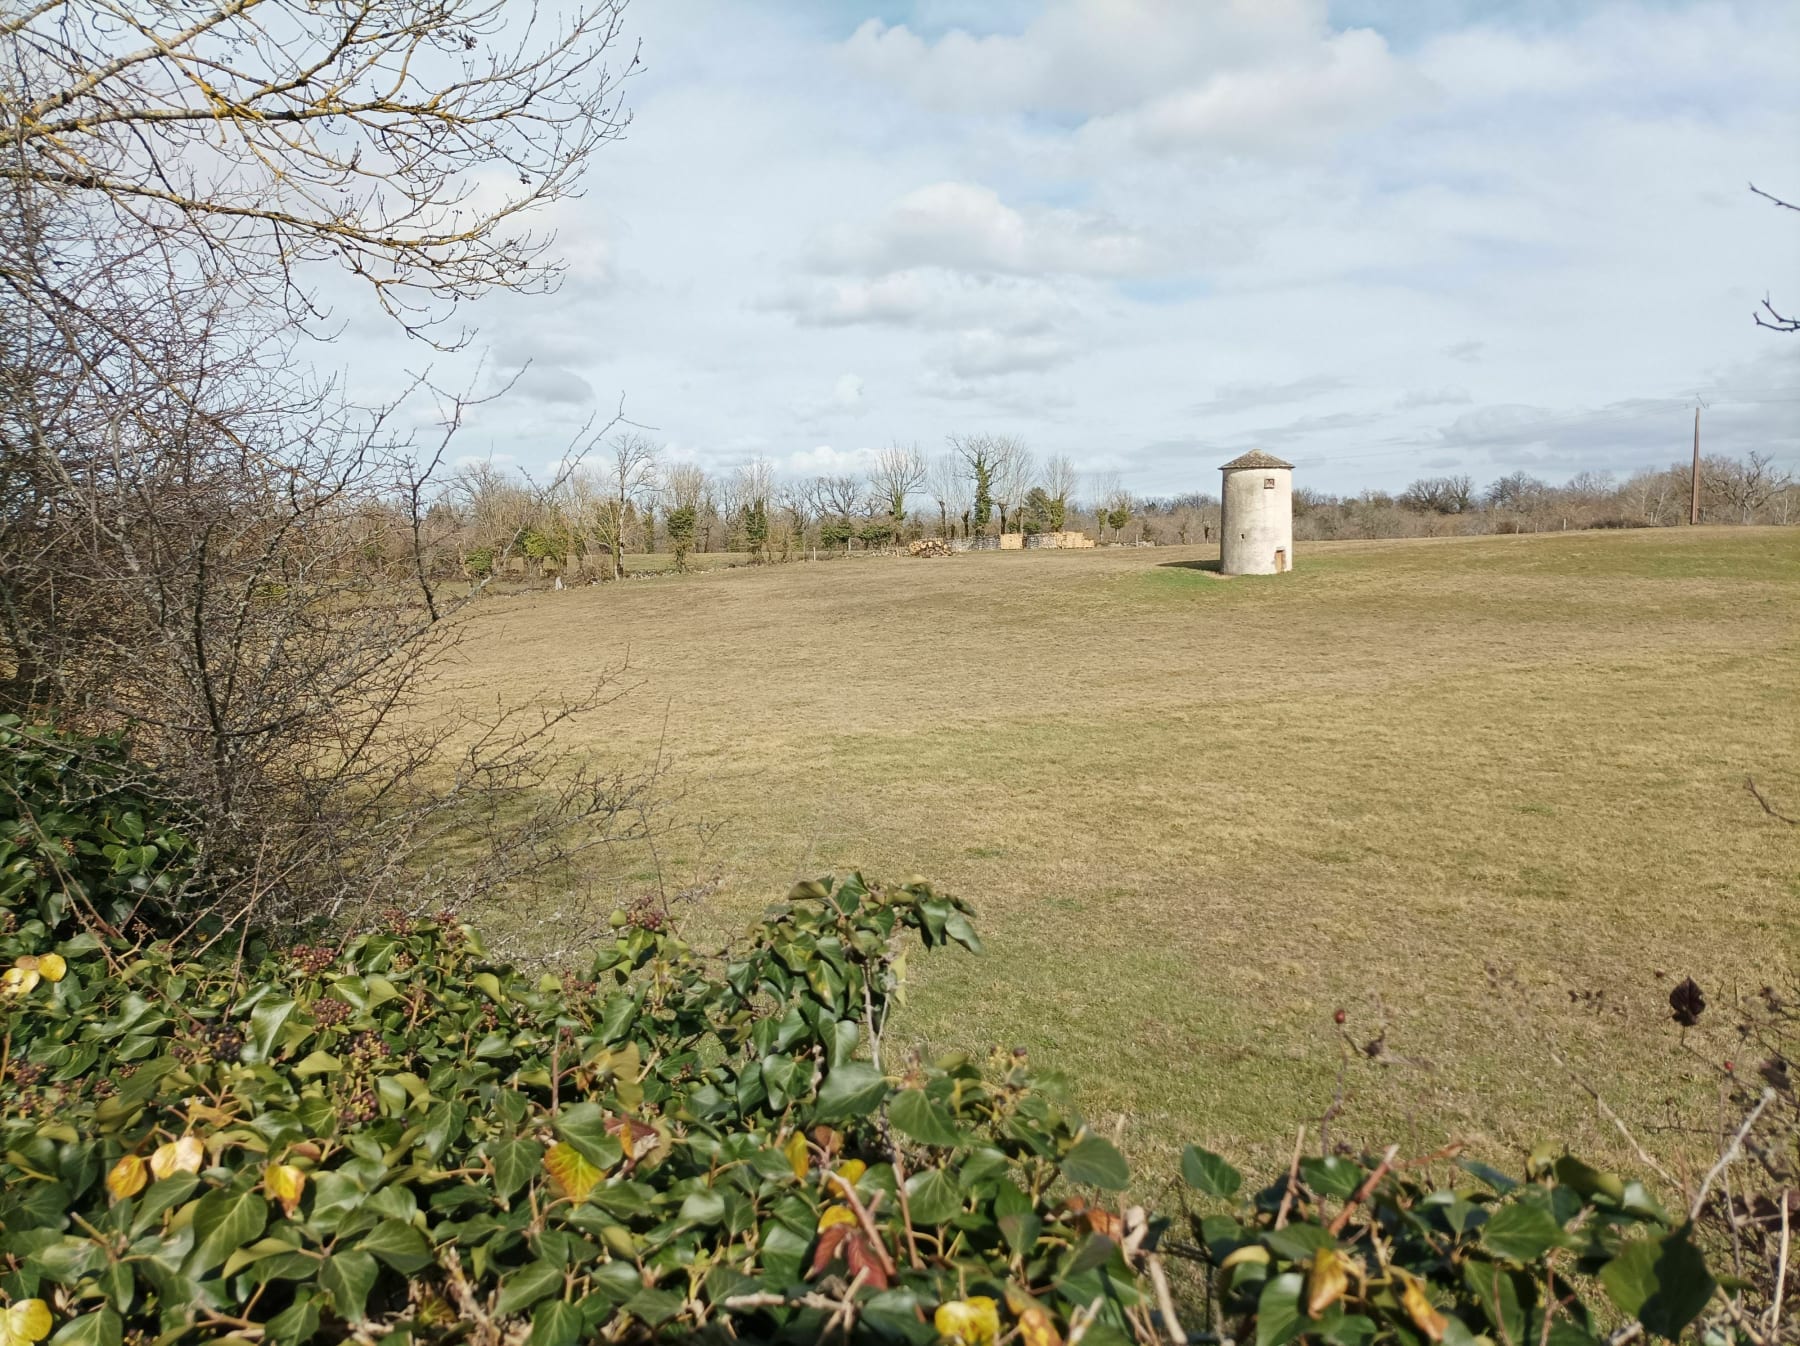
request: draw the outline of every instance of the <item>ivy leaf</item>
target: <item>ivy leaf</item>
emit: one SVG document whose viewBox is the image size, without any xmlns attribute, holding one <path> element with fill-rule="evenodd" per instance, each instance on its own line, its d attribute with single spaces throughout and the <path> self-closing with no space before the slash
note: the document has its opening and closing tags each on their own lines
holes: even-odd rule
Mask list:
<svg viewBox="0 0 1800 1346">
<path fill-rule="evenodd" d="M 1031 1199 L 1009 1178 L 1001 1178 L 995 1194 L 993 1208 L 996 1224 L 1015 1256 L 1022 1256 L 1035 1246 L 1042 1229 L 1042 1220 L 1035 1212 Z"/>
<path fill-rule="evenodd" d="M 250 1014 L 249 1048 L 253 1058 L 252 1064 L 267 1062 L 273 1052 L 277 1035 L 295 1007 L 295 1001 L 290 997 L 283 996 L 278 998 L 264 998 Z"/>
<path fill-rule="evenodd" d="M 573 1305 L 561 1300 L 551 1300 L 538 1305 L 532 1316 L 532 1328 L 529 1340 L 530 1346 L 573 1346 L 579 1341 L 584 1330 L 580 1311 Z"/>
<path fill-rule="evenodd" d="M 966 1139 L 952 1123 L 945 1109 L 930 1099 L 923 1090 L 911 1089 L 898 1092 L 890 1102 L 889 1119 L 893 1127 L 907 1137 L 922 1144 L 951 1149 Z"/>
<path fill-rule="evenodd" d="M 283 1345 L 306 1342 L 316 1334 L 320 1325 L 321 1312 L 315 1296 L 309 1293 L 300 1293 L 289 1307 L 266 1324 L 267 1338 Z"/>
<path fill-rule="evenodd" d="M 1622 1205 L 1623 1211 L 1640 1219 L 1651 1220 L 1666 1226 L 1672 1222 L 1669 1214 L 1638 1180 L 1625 1183 Z"/>
<path fill-rule="evenodd" d="M 1129 1170 L 1123 1157 L 1109 1141 L 1090 1133 L 1082 1137 L 1062 1158 L 1061 1171 L 1069 1181 L 1113 1191 L 1125 1190 L 1129 1183 Z"/>
<path fill-rule="evenodd" d="M 498 1138 L 488 1144 L 488 1153 L 495 1175 L 494 1187 L 500 1197 L 509 1198 L 527 1184 L 537 1171 L 543 1159 L 544 1149 L 539 1142 L 525 1137 Z"/>
<path fill-rule="evenodd" d="M 197 1276 L 223 1263 L 234 1251 L 258 1237 L 266 1226 L 268 1207 L 263 1195 L 253 1188 L 237 1192 L 222 1190 L 213 1192 L 202 1198 L 195 1209 L 193 1224 L 196 1241 L 183 1266 L 187 1274 Z"/>
<path fill-rule="evenodd" d="M 560 1267 L 544 1261 L 536 1261 L 507 1276 L 496 1307 L 500 1315 L 516 1315 L 551 1294 L 563 1289 L 565 1282 L 564 1273 Z"/>
<path fill-rule="evenodd" d="M 409 1275 L 431 1264 L 433 1260 L 431 1246 L 423 1234 L 413 1226 L 394 1219 L 385 1219 L 359 1243 L 360 1249 L 379 1258 L 402 1275 Z"/>
<path fill-rule="evenodd" d="M 1263 1234 L 1263 1243 L 1280 1257 L 1296 1262 L 1305 1261 L 1321 1250 L 1336 1248 L 1336 1240 L 1324 1226 L 1303 1222 L 1293 1222 L 1279 1230 L 1270 1230 Z"/>
<path fill-rule="evenodd" d="M 634 1316 L 653 1326 L 658 1325 L 675 1316 L 685 1304 L 684 1296 L 674 1291 L 645 1288 L 640 1290 L 624 1303 L 623 1307 Z"/>
<path fill-rule="evenodd" d="M 293 1068 L 295 1074 L 303 1078 L 315 1074 L 325 1074 L 342 1072 L 343 1067 L 338 1058 L 321 1050 L 317 1050 L 311 1053 Z"/>
<path fill-rule="evenodd" d="M 379 1269 L 373 1257 L 365 1251 L 350 1250 L 335 1253 L 320 1266 L 318 1278 L 321 1287 L 331 1298 L 333 1308 L 339 1316 L 354 1324 L 363 1322 L 366 1317 L 366 1301 L 377 1280 Z"/>
<path fill-rule="evenodd" d="M 166 1212 L 185 1203 L 199 1184 L 195 1176 L 182 1173 L 153 1183 L 138 1202 L 129 1233 L 134 1238 L 140 1236 Z"/>
<path fill-rule="evenodd" d="M 1300 1172 L 1307 1187 L 1316 1194 L 1344 1199 L 1354 1194 L 1366 1175 L 1360 1164 L 1338 1156 L 1309 1157 L 1301 1161 Z"/>
<path fill-rule="evenodd" d="M 1376 1334 L 1376 1324 L 1368 1317 L 1358 1314 L 1338 1314 L 1321 1323 L 1317 1330 L 1320 1337 L 1331 1346 L 1365 1346 Z"/>
<path fill-rule="evenodd" d="M 1549 1211 L 1534 1203 L 1518 1201 L 1497 1209 L 1482 1229 L 1481 1239 L 1484 1246 L 1500 1258 L 1523 1264 L 1533 1263 L 1550 1249 L 1564 1243 L 1564 1231 Z"/>
<path fill-rule="evenodd" d="M 979 954 L 983 952 L 983 946 L 972 924 L 964 914 L 953 910 L 944 920 L 944 932 L 952 939 L 961 944 L 972 953 Z"/>
<path fill-rule="evenodd" d="M 1183 1152 L 1181 1165 L 1184 1181 L 1191 1187 L 1207 1195 L 1220 1198 L 1231 1198 L 1241 1189 L 1242 1174 L 1217 1154 L 1194 1145 L 1188 1145 Z"/>
<path fill-rule="evenodd" d="M 1495 1191 L 1504 1196 L 1517 1188 L 1518 1182 L 1488 1165 L 1475 1160 L 1463 1159 L 1458 1161 L 1458 1167 L 1476 1177 Z"/>
<path fill-rule="evenodd" d="M 542 1163 L 557 1187 L 568 1200 L 578 1205 L 585 1201 L 603 1175 L 602 1170 L 592 1164 L 574 1146 L 567 1143 L 559 1143 L 544 1154 Z"/>
<path fill-rule="evenodd" d="M 1620 1310 L 1638 1319 L 1650 1333 L 1673 1340 L 1703 1310 L 1716 1288 L 1700 1252 L 1691 1244 L 1686 1227 L 1662 1238 L 1633 1240 L 1600 1271 L 1600 1279 L 1609 1297 Z"/>
<path fill-rule="evenodd" d="M 623 1159 L 623 1149 L 618 1139 L 608 1131 L 604 1114 L 598 1105 L 589 1101 L 563 1108 L 555 1120 L 555 1128 L 562 1141 L 577 1151 L 601 1173 L 617 1164 Z"/>
<path fill-rule="evenodd" d="M 1299 1273 L 1289 1272 L 1273 1278 L 1265 1285 L 1258 1304 L 1256 1346 L 1283 1346 L 1300 1333 L 1305 1322 L 1302 1311 L 1303 1278 Z"/>
<path fill-rule="evenodd" d="M 607 1001 L 600 1025 L 600 1036 L 603 1043 L 612 1044 L 623 1038 L 630 1024 L 637 1018 L 639 1010 L 639 999 L 634 996 L 620 991 Z"/>
<path fill-rule="evenodd" d="M 868 1062 L 851 1061 L 836 1067 L 827 1074 L 818 1094 L 816 1116 L 819 1121 L 842 1121 L 865 1116 L 873 1112 L 887 1093 L 888 1083 L 883 1074 Z"/>
<path fill-rule="evenodd" d="M 69 1320 L 50 1338 L 50 1346 L 121 1346 L 123 1326 L 121 1316 L 109 1306 L 97 1311 Z"/>
<path fill-rule="evenodd" d="M 935 1225 L 947 1222 L 963 1209 L 962 1197 L 949 1177 L 941 1169 L 933 1168 L 913 1175 L 906 1183 L 909 1211 L 914 1223 L 920 1225 Z"/>
</svg>

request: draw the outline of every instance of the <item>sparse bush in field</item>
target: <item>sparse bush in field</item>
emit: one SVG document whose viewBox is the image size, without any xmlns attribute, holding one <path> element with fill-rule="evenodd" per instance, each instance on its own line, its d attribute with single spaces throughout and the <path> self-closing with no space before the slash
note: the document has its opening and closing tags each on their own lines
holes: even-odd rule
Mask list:
<svg viewBox="0 0 1800 1346">
<path fill-rule="evenodd" d="M 665 514 L 665 527 L 676 569 L 684 572 L 687 568 L 687 559 L 693 547 L 697 519 L 694 507 L 687 505 L 677 505 Z"/>
</svg>

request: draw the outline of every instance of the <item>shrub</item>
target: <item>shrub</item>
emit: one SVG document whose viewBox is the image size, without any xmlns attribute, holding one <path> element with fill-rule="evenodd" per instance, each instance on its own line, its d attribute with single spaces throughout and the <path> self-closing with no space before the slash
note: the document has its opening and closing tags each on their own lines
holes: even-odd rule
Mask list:
<svg viewBox="0 0 1800 1346">
<path fill-rule="evenodd" d="M 0 834 L 0 1319 L 9 1346 L 54 1332 L 53 1343 L 364 1340 L 568 1343 L 685 1334 L 808 1341 L 836 1333 L 993 1346 L 1004 1331 L 1029 1346 L 1174 1336 L 1177 1310 L 1156 1252 L 1165 1223 L 1116 1202 L 1131 1180 L 1118 1149 L 1083 1123 L 1058 1078 L 1033 1073 L 1021 1054 L 895 1059 L 881 1032 L 904 987 L 908 946 L 980 948 L 968 907 L 918 879 L 887 887 L 855 875 L 800 884 L 733 948 L 710 955 L 690 946 L 653 901 L 619 913 L 585 975 L 530 975 L 491 958 L 469 925 L 390 912 L 377 928 L 278 949 L 245 931 L 194 938 L 158 918 L 159 896 L 186 873 L 187 843 L 107 777 L 107 752 L 7 746 Z M 1310 1158 L 1245 1202 L 1238 1173 L 1216 1155 L 1190 1148 L 1182 1175 L 1216 1210 L 1190 1219 L 1196 1252 L 1216 1268 L 1212 1311 L 1234 1340 L 1276 1346 L 1303 1335 L 1334 1345 L 1592 1341 L 1591 1287 L 1655 1332 L 1677 1333 L 1713 1289 L 1697 1254 L 1643 1188 L 1564 1157 L 1536 1159 L 1525 1184 L 1470 1164 L 1442 1187 L 1372 1159 Z"/>
<path fill-rule="evenodd" d="M 1086 1131 L 1052 1082 L 1036 1081 L 1011 1057 L 910 1062 L 887 1073 L 855 1055 L 901 985 L 904 937 L 977 947 L 965 907 L 919 883 L 884 889 L 855 878 L 799 886 L 726 962 L 704 959 L 649 910 L 625 916 L 585 980 L 538 978 L 490 962 L 468 926 L 400 918 L 343 943 L 191 960 L 162 943 L 54 936 L 58 923 L 41 895 L 18 905 L 0 960 L 54 970 L 4 1000 L 11 1073 L 0 1118 L 0 1256 L 8 1300 L 49 1299 L 70 1341 L 259 1329 L 273 1342 L 299 1342 L 361 1328 L 435 1338 L 461 1320 L 500 1333 L 528 1319 L 536 1343 L 743 1319 L 741 1331 L 815 1337 L 852 1294 L 859 1322 L 929 1339 L 920 1317 L 1019 1281 L 1038 1292 L 1014 1311 L 1060 1318 L 1098 1298 L 1116 1328 L 1139 1293 L 1121 1254 L 1055 1202 L 1057 1184 L 1122 1188 L 1127 1171 L 1112 1145 Z"/>
<path fill-rule="evenodd" d="M 1394 1167 L 1392 1150 L 1374 1165 L 1336 1156 L 1301 1159 L 1283 1178 L 1223 1213 L 1191 1218 L 1192 1230 L 1213 1272 L 1217 1308 L 1237 1339 L 1275 1346 L 1303 1335 L 1336 1346 L 1358 1346 L 1377 1341 L 1471 1346 L 1478 1341 L 1584 1346 L 1599 1339 L 1599 1317 L 1587 1303 L 1594 1292 L 1658 1335 L 1674 1338 L 1704 1309 L 1716 1287 L 1685 1223 L 1673 1219 L 1641 1184 L 1597 1171 L 1574 1157 L 1546 1152 L 1532 1156 L 1524 1183 L 1477 1162 L 1449 1166 L 1449 1182 L 1421 1181 Z M 1186 1184 L 1211 1198 L 1236 1198 L 1242 1178 L 1216 1155 L 1191 1146 L 1183 1156 Z"/>
<path fill-rule="evenodd" d="M 0 716 L 0 934 L 24 912 L 41 927 L 37 939 L 56 944 L 88 929 L 117 939 L 126 930 L 172 932 L 164 928 L 168 913 L 180 907 L 192 875 L 193 846 L 168 818 L 166 802 L 151 799 L 143 787 L 146 773 L 131 763 L 120 737 L 81 738 L 22 732 L 18 716 Z"/>
</svg>

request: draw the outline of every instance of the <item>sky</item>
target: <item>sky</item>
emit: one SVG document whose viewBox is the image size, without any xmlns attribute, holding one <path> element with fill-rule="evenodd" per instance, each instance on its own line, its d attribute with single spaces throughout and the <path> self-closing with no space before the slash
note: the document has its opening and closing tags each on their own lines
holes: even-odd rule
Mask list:
<svg viewBox="0 0 1800 1346">
<path fill-rule="evenodd" d="M 1685 458 L 1698 398 L 1706 451 L 1767 452 L 1800 473 L 1800 339 L 1756 328 L 1751 315 L 1765 295 L 1800 310 L 1800 216 L 1751 195 L 1749 182 L 1800 202 L 1800 4 L 1434 0 L 893 0 L 632 0 L 627 25 L 643 63 L 628 85 L 631 129 L 595 155 L 581 196 L 552 213 L 567 274 L 553 296 L 490 296 L 460 315 L 478 334 L 459 355 L 425 352 L 342 294 L 343 336 L 319 358 L 370 401 L 392 394 L 404 369 L 509 392 L 472 413 L 456 451 L 541 471 L 591 417 L 623 407 L 669 454 L 722 472 L 761 457 L 787 477 L 859 470 L 876 447 L 899 441 L 936 453 L 949 435 L 1004 431 L 1148 496 L 1217 490 L 1217 465 L 1255 445 L 1297 463 L 1297 483 L 1332 492 L 1398 488 L 1419 475 L 1619 474 Z"/>
</svg>

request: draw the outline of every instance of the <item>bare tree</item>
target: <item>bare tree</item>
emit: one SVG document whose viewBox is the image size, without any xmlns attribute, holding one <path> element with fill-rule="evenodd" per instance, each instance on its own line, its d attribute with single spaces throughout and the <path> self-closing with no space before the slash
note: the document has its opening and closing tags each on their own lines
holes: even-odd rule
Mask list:
<svg viewBox="0 0 1800 1346">
<path fill-rule="evenodd" d="M 1114 470 L 1107 470 L 1093 475 L 1090 480 L 1091 507 L 1096 523 L 1097 540 L 1104 543 L 1110 512 L 1121 498 L 1128 499 L 1118 472 Z"/>
<path fill-rule="evenodd" d="M 824 512 L 833 516 L 839 527 L 846 554 L 848 554 L 853 530 L 851 522 L 861 503 L 861 490 L 856 478 L 846 475 L 820 476 L 816 483 L 816 490 Z"/>
<path fill-rule="evenodd" d="M 570 194 L 592 150 L 625 130 L 620 74 L 604 63 L 621 36 L 623 0 L 546 11 L 496 0 L 369 0 L 339 5 L 224 0 L 127 6 L 75 0 L 39 0 L 0 22 L 0 140 L 8 148 L 4 173 L 14 184 L 55 192 L 94 212 L 94 230 L 148 241 L 254 303 L 283 296 L 296 314 L 315 314 L 297 271 L 312 260 L 336 263 L 369 286 L 383 307 L 416 332 L 433 326 L 459 301 L 493 289 L 540 288 L 556 274 L 547 238 L 522 227 L 530 214 Z"/>
<path fill-rule="evenodd" d="M 545 18 L 493 0 L 369 0 L 338 6 L 283 0 L 124 4 L 40 0 L 0 16 L 0 704 L 84 730 L 129 729 L 136 752 L 156 766 L 155 790 L 188 805 L 206 903 L 233 915 L 456 899 L 648 826 L 652 771 L 628 778 L 552 766 L 556 727 L 612 694 L 602 688 L 524 721 L 500 707 L 421 716 L 423 679 L 461 634 L 439 592 L 439 529 L 454 524 L 458 501 L 433 498 L 470 400 L 413 380 L 378 407 L 355 407 L 292 358 L 298 330 L 320 312 L 305 290 L 309 263 L 335 263 L 363 282 L 408 331 L 435 330 L 461 300 L 495 288 L 537 289 L 555 278 L 546 238 L 523 230 L 528 212 L 568 194 L 590 152 L 622 128 L 616 80 L 601 63 L 618 30 L 617 2 Z M 569 461 L 544 488 L 483 478 L 462 483 L 505 556 L 528 528 L 552 521 Z M 418 399 L 434 399 L 436 426 L 416 434 L 403 429 Z"/>
<path fill-rule="evenodd" d="M 906 517 L 905 507 L 908 496 L 922 487 L 927 479 L 928 464 L 917 446 L 894 443 L 878 452 L 870 476 L 871 493 L 882 501 L 897 534 Z"/>
<path fill-rule="evenodd" d="M 1423 513 L 1455 514 L 1464 512 L 1473 507 L 1474 489 L 1472 478 L 1465 474 L 1418 479 L 1410 484 L 1397 501 L 1401 507 Z"/>
<path fill-rule="evenodd" d="M 1708 457 L 1702 464 L 1703 482 L 1709 494 L 1722 501 L 1741 523 L 1750 524 L 1769 503 L 1785 492 L 1793 480 L 1788 474 L 1774 467 L 1768 455 L 1753 450 L 1745 461 Z"/>
<path fill-rule="evenodd" d="M 953 520 L 958 519 L 967 507 L 967 481 L 956 458 L 948 453 L 938 455 L 932 459 L 929 470 L 929 491 L 939 510 L 939 536 L 948 537 L 953 534 Z"/>
<path fill-rule="evenodd" d="M 1003 533 L 1007 531 L 1008 505 L 1021 506 L 1033 485 L 1036 474 L 1035 459 L 1021 439 L 1013 435 L 994 436 L 995 466 L 993 477 L 993 496 L 1000 515 L 1000 526 Z"/>
<path fill-rule="evenodd" d="M 652 499 L 659 486 L 660 450 L 653 440 L 639 431 L 621 431 L 612 436 L 593 468 L 584 471 L 594 485 L 597 498 L 585 512 L 582 522 L 585 528 L 609 554 L 611 575 L 615 580 L 624 578 L 623 554 L 629 543 L 636 512 L 645 501 Z"/>
<path fill-rule="evenodd" d="M 782 517 L 781 539 L 782 559 L 787 560 L 795 550 L 805 550 L 806 535 L 814 520 L 816 511 L 816 498 L 808 484 L 788 482 L 780 485 L 776 492 L 776 503 Z"/>
<path fill-rule="evenodd" d="M 1065 454 L 1054 454 L 1045 462 L 1044 485 L 1047 496 L 1056 510 L 1058 521 L 1063 518 L 1070 504 L 1080 492 L 1080 476 L 1071 459 Z"/>
<path fill-rule="evenodd" d="M 757 562 L 769 561 L 769 511 L 774 489 L 773 466 L 765 459 L 757 458 L 739 468 L 733 477 L 733 494 L 738 504 L 739 522 L 744 532 L 747 548 Z"/>
</svg>

